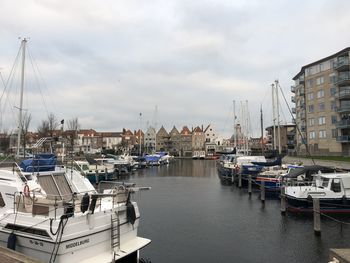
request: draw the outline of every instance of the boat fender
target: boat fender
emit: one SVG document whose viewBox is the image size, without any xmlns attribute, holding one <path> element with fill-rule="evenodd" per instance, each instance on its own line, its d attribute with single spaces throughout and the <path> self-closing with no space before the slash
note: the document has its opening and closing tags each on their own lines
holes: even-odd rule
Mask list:
<svg viewBox="0 0 350 263">
<path fill-rule="evenodd" d="M 16 250 L 16 240 L 17 238 L 15 234 L 13 233 L 11 233 L 8 238 L 7 248 L 14 250 Z"/>
<path fill-rule="evenodd" d="M 28 185 L 26 184 L 24 187 L 23 194 L 24 192 L 24 196 L 28 198 L 30 195 L 30 190 Z"/>
<path fill-rule="evenodd" d="M 128 201 L 126 205 L 127 207 L 127 212 L 126 210 L 127 216 L 127 221 L 131 223 L 133 225 L 134 225 L 136 218 L 136 214 L 134 205 L 129 201 L 129 203 Z"/>
<path fill-rule="evenodd" d="M 80 208 L 82 213 L 84 213 L 88 210 L 90 202 L 90 197 L 87 192 L 86 194 L 85 192 L 85 194 L 82 199 Z"/>
</svg>

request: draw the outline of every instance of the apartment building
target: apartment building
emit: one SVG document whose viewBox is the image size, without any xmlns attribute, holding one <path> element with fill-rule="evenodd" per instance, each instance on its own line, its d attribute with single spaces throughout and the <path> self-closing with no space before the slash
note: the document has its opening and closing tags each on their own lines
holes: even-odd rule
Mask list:
<svg viewBox="0 0 350 263">
<path fill-rule="evenodd" d="M 278 126 L 276 125 L 274 130 L 274 126 L 272 126 L 266 127 L 267 135 L 267 143 L 270 149 L 278 149 L 279 141 L 280 139 L 281 148 L 281 152 L 284 153 L 293 154 L 295 150 L 295 146 L 296 142 L 295 140 L 296 134 L 296 125 L 294 124 L 282 124 L 284 125 L 280 125 L 280 134 L 279 136 L 278 130 Z M 260 139 L 260 148 L 261 146 L 261 137 Z M 274 133 L 275 131 L 276 135 L 274 137 Z M 276 141 L 273 140 L 276 139 Z"/>
<path fill-rule="evenodd" d="M 312 155 L 337 155 L 350 156 L 350 79 L 349 58 L 350 46 L 334 54 L 309 64 L 302 67 L 299 73 L 293 79 L 296 84 L 290 88 L 293 93 L 292 100 L 296 105 L 292 110 L 296 117 L 296 123 L 300 133 L 297 131 L 296 139 L 297 143 L 297 152 L 300 154 L 307 154 L 306 145 Z"/>
</svg>

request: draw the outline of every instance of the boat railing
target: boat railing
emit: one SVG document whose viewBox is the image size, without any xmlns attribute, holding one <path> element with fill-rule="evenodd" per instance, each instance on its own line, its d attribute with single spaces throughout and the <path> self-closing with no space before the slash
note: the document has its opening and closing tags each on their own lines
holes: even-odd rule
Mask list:
<svg viewBox="0 0 350 263">
<path fill-rule="evenodd" d="M 57 219 L 64 215 L 68 217 L 73 216 L 78 213 L 84 213 L 86 212 L 92 214 L 97 211 L 119 209 L 120 204 L 127 202 L 129 195 L 136 192 L 150 189 L 150 187 L 135 187 L 135 183 L 118 183 L 114 182 L 115 187 L 111 189 L 107 189 L 102 193 L 96 193 L 96 191 L 89 191 L 77 193 L 73 193 L 64 195 L 42 194 L 41 189 L 26 190 L 14 193 L 14 213 L 19 212 L 30 213 L 34 216 L 42 216 Z M 106 202 L 107 206 L 103 205 L 103 201 L 107 199 L 110 201 Z"/>
<path fill-rule="evenodd" d="M 285 180 L 284 178 L 283 183 L 283 185 L 287 187 L 298 186 L 312 186 L 313 182 L 311 181 L 303 181 L 296 179 L 289 179 Z"/>
<path fill-rule="evenodd" d="M 27 179 L 25 175 L 24 175 L 22 170 L 20 166 L 15 162 L 13 162 L 12 168 L 13 174 L 16 174 L 23 182 L 27 182 Z"/>
</svg>

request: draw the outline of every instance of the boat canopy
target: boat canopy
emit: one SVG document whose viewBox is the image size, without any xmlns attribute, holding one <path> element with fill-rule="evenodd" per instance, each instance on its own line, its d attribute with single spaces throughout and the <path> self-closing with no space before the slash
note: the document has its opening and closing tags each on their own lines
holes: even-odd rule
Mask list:
<svg viewBox="0 0 350 263">
<path fill-rule="evenodd" d="M 20 168 L 25 172 L 32 172 L 49 171 L 53 171 L 55 170 L 56 160 L 56 156 L 53 154 L 35 154 L 34 158 L 23 160 L 20 164 Z"/>
<path fill-rule="evenodd" d="M 276 166 L 280 166 L 282 163 L 282 157 L 280 156 L 279 155 L 276 159 L 276 160 L 270 162 L 264 161 L 266 162 L 255 161 L 250 162 L 255 165 L 263 166 L 267 167 Z"/>
<path fill-rule="evenodd" d="M 336 169 L 331 167 L 316 165 L 313 165 L 309 166 L 299 167 L 292 170 L 287 174 L 283 177 L 288 178 L 296 178 L 301 175 L 305 174 L 305 179 L 312 181 L 312 175 L 319 173 L 317 172 L 326 173 L 332 173 L 336 171 Z"/>
</svg>

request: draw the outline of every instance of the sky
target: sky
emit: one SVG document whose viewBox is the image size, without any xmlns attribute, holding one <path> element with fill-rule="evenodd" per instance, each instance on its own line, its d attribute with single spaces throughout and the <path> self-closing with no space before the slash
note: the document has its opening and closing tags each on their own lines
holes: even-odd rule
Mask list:
<svg viewBox="0 0 350 263">
<path fill-rule="evenodd" d="M 180 130 L 185 124 L 189 127 L 212 125 L 221 136 L 228 137 L 233 133 L 233 101 L 235 101 L 237 121 L 241 121 L 240 104 L 248 101 L 251 135 L 260 136 L 260 106 L 263 110 L 265 127 L 272 124 L 271 85 L 277 78 L 290 106 L 292 78 L 299 72 L 302 66 L 333 54 L 350 45 L 350 36 L 347 32 L 350 26 L 350 1 L 346 0 L 212 0 L 152 0 L 77 0 L 73 1 L 57 0 L 0 0 L 0 72 L 5 84 L 0 86 L 1 130 L 10 130 L 16 127 L 20 95 L 20 59 L 15 60 L 19 49 L 21 38 L 28 37 L 23 104 L 24 111 L 33 115 L 29 130 L 36 131 L 40 123 L 52 112 L 58 120 L 78 118 L 81 128 L 99 131 L 121 131 L 124 127 L 133 130 L 141 128 L 146 129 L 147 125 L 163 126 L 169 131 L 174 125 Z M 292 121 L 287 106 L 280 95 L 281 123 Z"/>
</svg>

